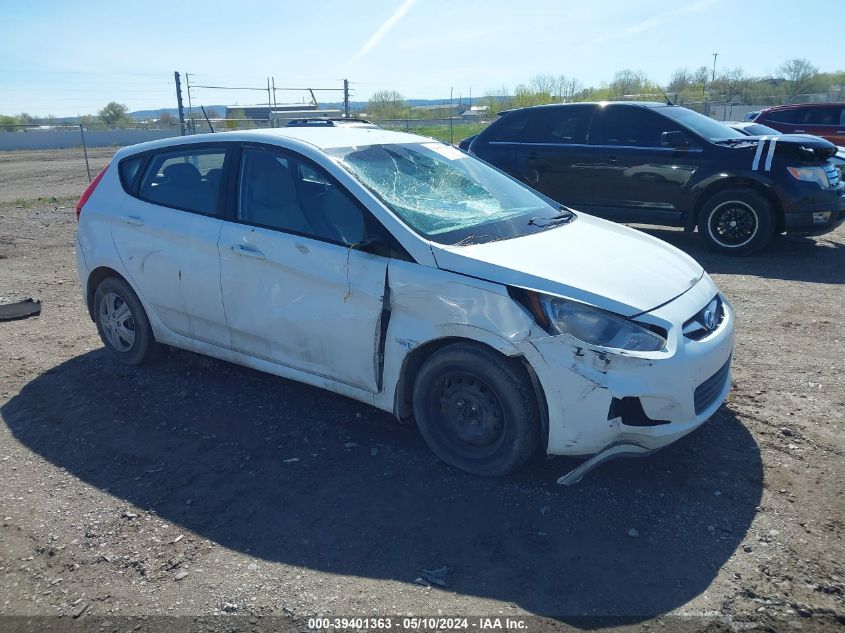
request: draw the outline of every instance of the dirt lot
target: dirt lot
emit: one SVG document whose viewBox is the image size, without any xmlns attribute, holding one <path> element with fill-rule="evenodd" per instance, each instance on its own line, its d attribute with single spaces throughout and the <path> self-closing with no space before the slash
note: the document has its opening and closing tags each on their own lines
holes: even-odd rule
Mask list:
<svg viewBox="0 0 845 633">
<path fill-rule="evenodd" d="M 120 367 L 104 351 L 80 299 L 74 265 L 72 204 L 0 205 L 0 296 L 4 301 L 32 296 L 44 299 L 42 316 L 0 325 L 0 616 L 65 615 L 64 622 L 101 622 L 101 630 L 116 630 L 114 615 L 227 616 L 213 621 L 256 623 L 274 615 L 304 630 L 308 615 L 427 615 L 548 616 L 530 620 L 531 628 L 594 628 L 615 622 L 597 616 L 624 616 L 633 629 L 688 626 L 697 630 L 828 630 L 845 624 L 843 462 L 845 229 L 818 239 L 780 239 L 765 255 L 737 260 L 707 254 L 693 237 L 673 231 L 653 231 L 699 258 L 734 304 L 738 320 L 734 387 L 726 405 L 702 429 L 648 459 L 609 462 L 572 489 L 555 486 L 555 478 L 578 463 L 570 459 L 540 460 L 509 479 L 485 480 L 459 473 L 434 459 L 414 430 L 396 427 L 389 416 L 329 393 L 185 352 L 173 352 L 153 366 L 137 369 Z M 421 570 L 449 566 L 446 589 L 415 584 Z"/>
<path fill-rule="evenodd" d="M 83 149 L 79 148 L 24 151 L 0 151 L 0 203 L 18 200 L 28 200 L 40 197 L 79 197 L 89 182 Z M 109 161 L 118 148 L 88 148 L 88 155 L 91 177 L 95 176 Z"/>
</svg>

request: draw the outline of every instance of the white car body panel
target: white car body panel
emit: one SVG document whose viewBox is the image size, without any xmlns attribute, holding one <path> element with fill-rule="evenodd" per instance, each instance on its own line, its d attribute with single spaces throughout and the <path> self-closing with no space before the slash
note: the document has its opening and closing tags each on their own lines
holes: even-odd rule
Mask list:
<svg viewBox="0 0 845 633">
<path fill-rule="evenodd" d="M 576 221 L 557 228 L 513 239 L 463 246 L 432 245 L 434 255 L 439 267 L 512 285 L 569 298 L 626 316 L 642 313 L 671 300 L 688 290 L 704 273 L 700 265 L 683 252 L 662 241 L 641 232 L 588 215 L 580 214 Z"/>
<path fill-rule="evenodd" d="M 126 196 L 126 200 L 119 212 L 114 215 L 112 223 L 112 236 L 127 275 L 147 301 L 166 327 L 177 334 L 219 345 L 227 345 L 229 334 L 221 297 L 218 243 L 223 223 L 220 219 L 168 208 Z"/>
<path fill-rule="evenodd" d="M 374 392 L 378 392 L 379 372 L 375 358 L 379 341 L 388 259 L 334 244 L 269 229 L 225 222 L 220 241 L 220 278 L 226 315 L 231 336 L 230 347 L 235 351 L 312 373 Z"/>
<path fill-rule="evenodd" d="M 78 233 L 77 260 L 83 293 L 88 301 L 88 276 L 100 267 L 114 270 L 129 282 L 146 308 L 157 341 L 321 387 L 407 418 L 409 407 L 402 373 L 413 351 L 447 339 L 466 339 L 487 345 L 507 356 L 522 358 L 541 390 L 547 412 L 545 440 L 549 454 L 588 455 L 623 441 L 654 450 L 700 426 L 722 404 L 730 385 L 729 377 L 712 405 L 696 415 L 692 403 L 694 389 L 730 360 L 735 319 L 728 303 L 720 327 L 698 342 L 683 337 L 682 324 L 714 298 L 718 289 L 695 261 L 671 246 L 639 232 L 582 214 L 569 224 L 520 238 L 467 246 L 446 246 L 422 239 L 360 183 L 322 152 L 323 148 L 424 141 L 421 137 L 371 128 L 290 128 L 277 130 L 215 134 L 212 140 L 269 144 L 300 153 L 323 166 L 384 225 L 415 261 L 389 259 L 286 233 L 157 207 L 126 195 L 117 176 L 117 160 L 140 151 L 211 140 L 208 135 L 162 140 L 120 150 L 83 210 Z M 665 328 L 670 332 L 665 351 L 643 353 L 594 348 L 567 335 L 550 336 L 508 292 L 508 285 L 573 299 Z M 607 416 L 611 401 L 637 395 L 648 417 L 669 422 L 658 426 L 629 426 Z M 124 216 L 141 214 L 145 228 L 162 225 L 162 235 L 146 236 L 135 226 L 118 223 Z M 234 253 L 233 245 L 263 251 L 264 260 Z M 200 260 L 163 253 L 166 249 L 201 252 Z M 189 217 L 174 220 L 169 212 Z M 194 237 L 175 237 L 180 230 Z"/>
</svg>

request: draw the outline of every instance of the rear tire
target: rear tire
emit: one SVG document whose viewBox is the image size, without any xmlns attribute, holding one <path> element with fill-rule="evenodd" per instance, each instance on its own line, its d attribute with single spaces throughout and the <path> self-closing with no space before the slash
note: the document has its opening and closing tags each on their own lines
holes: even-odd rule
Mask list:
<svg viewBox="0 0 845 633">
<path fill-rule="evenodd" d="M 93 307 L 98 332 L 105 345 L 115 356 L 120 363 L 128 365 L 139 365 L 154 359 L 160 351 L 160 345 L 156 342 L 146 313 L 139 299 L 128 283 L 117 277 L 109 277 L 100 282 L 95 291 Z"/>
<path fill-rule="evenodd" d="M 481 345 L 469 343 L 456 343 L 440 349 L 424 362 L 416 378 L 413 391 L 413 411 L 420 432 L 432 451 L 444 462 L 472 474 L 484 476 L 500 476 L 511 472 L 523 464 L 539 449 L 539 407 L 529 378 L 524 368 L 515 361 Z"/>
<path fill-rule="evenodd" d="M 765 247 L 771 240 L 775 232 L 775 218 L 770 202 L 761 194 L 751 189 L 743 188 L 732 188 L 717 193 L 705 202 L 699 217 L 698 228 L 711 250 L 727 255 L 742 256 L 751 254 Z"/>
</svg>

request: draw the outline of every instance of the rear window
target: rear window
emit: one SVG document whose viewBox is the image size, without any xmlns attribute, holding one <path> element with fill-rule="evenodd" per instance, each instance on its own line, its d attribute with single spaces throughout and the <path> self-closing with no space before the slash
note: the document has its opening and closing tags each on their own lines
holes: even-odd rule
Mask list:
<svg viewBox="0 0 845 633">
<path fill-rule="evenodd" d="M 224 148 L 192 149 L 154 154 L 141 181 L 138 197 L 153 203 L 209 215 L 218 215 L 222 173 L 226 153 Z"/>
</svg>

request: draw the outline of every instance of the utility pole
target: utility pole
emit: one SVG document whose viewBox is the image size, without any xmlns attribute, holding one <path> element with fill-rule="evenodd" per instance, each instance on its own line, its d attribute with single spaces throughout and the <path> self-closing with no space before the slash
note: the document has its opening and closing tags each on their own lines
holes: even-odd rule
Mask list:
<svg viewBox="0 0 845 633">
<path fill-rule="evenodd" d="M 454 88 L 450 87 L 450 100 L 449 117 L 450 139 L 450 143 L 454 145 L 453 124 L 452 118 L 453 110 L 452 111 L 453 104 L 453 89 Z"/>
<path fill-rule="evenodd" d="M 190 74 L 186 73 L 186 86 L 188 98 L 189 108 L 189 117 L 190 119 L 188 127 L 191 135 L 195 132 L 195 127 L 193 119 L 193 115 L 191 93 L 190 86 L 189 75 Z"/>
<path fill-rule="evenodd" d="M 719 55 L 718 52 L 714 52 L 713 55 L 713 63 L 712 78 L 711 83 L 715 83 L 715 77 L 716 63 L 718 55 Z"/>
<path fill-rule="evenodd" d="M 174 71 L 174 75 L 176 90 L 177 106 L 180 128 L 180 135 L 185 136 L 185 123 L 180 80 L 180 75 L 178 71 Z"/>
<path fill-rule="evenodd" d="M 343 101 L 344 107 L 344 114 L 347 119 L 350 115 L 349 110 L 349 84 L 348 79 L 343 79 L 343 87 L 344 97 Z"/>
</svg>

